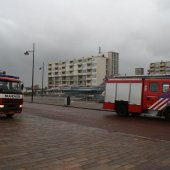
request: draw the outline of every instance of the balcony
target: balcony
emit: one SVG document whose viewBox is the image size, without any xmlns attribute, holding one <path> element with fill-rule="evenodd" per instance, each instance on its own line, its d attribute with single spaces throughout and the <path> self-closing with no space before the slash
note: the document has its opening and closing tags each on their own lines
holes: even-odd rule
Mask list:
<svg viewBox="0 0 170 170">
<path fill-rule="evenodd" d="M 69 64 L 69 66 L 74 66 L 74 62 L 72 61 L 70 61 Z"/>
<path fill-rule="evenodd" d="M 87 69 L 92 69 L 92 65 L 88 65 L 90 66 L 87 66 Z"/>
<path fill-rule="evenodd" d="M 92 77 L 90 76 L 91 77 L 87 77 L 86 80 L 92 80 Z"/>
<path fill-rule="evenodd" d="M 150 64 L 150 68 L 152 68 L 156 66 L 154 65 L 156 64 L 152 63 Z"/>
<path fill-rule="evenodd" d="M 73 70 L 72 72 L 71 70 L 69 74 L 70 74 L 70 76 L 74 74 Z"/>
<path fill-rule="evenodd" d="M 166 74 L 166 72 L 164 71 L 160 71 L 160 74 Z"/>
<path fill-rule="evenodd" d="M 88 64 L 92 64 L 92 60 L 88 60 L 87 63 Z"/>
<path fill-rule="evenodd" d="M 88 81 L 87 80 L 86 85 L 91 86 L 92 82 L 93 81 Z"/>
<path fill-rule="evenodd" d="M 155 70 L 155 68 L 150 68 L 149 70 L 150 72 L 154 72 Z"/>
<path fill-rule="evenodd" d="M 82 67 L 78 67 L 78 70 L 82 70 Z"/>
<path fill-rule="evenodd" d="M 87 75 L 91 75 L 92 73 L 92 71 L 87 71 Z"/>
<path fill-rule="evenodd" d="M 78 60 L 78 64 L 79 64 L 83 62 L 82 59 L 80 60 Z"/>
<path fill-rule="evenodd" d="M 165 71 L 165 68 L 160 68 L 160 72 L 163 71 Z"/>
<path fill-rule="evenodd" d="M 165 62 L 161 62 L 160 65 L 160 67 L 165 67 L 166 66 Z"/>
<path fill-rule="evenodd" d="M 74 71 L 74 68 L 72 67 L 73 68 L 69 68 L 69 71 Z"/>
</svg>

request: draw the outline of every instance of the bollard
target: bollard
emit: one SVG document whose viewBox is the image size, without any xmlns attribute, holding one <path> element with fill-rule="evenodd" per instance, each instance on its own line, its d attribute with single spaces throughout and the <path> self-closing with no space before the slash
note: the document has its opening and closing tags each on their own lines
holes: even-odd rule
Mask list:
<svg viewBox="0 0 170 170">
<path fill-rule="evenodd" d="M 69 106 L 71 103 L 70 95 L 69 97 L 68 95 L 65 99 L 65 106 Z"/>
</svg>

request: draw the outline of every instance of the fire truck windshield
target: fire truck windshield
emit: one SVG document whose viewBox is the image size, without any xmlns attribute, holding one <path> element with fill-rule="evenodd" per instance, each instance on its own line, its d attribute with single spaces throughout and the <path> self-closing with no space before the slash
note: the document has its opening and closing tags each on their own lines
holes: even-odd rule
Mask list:
<svg viewBox="0 0 170 170">
<path fill-rule="evenodd" d="M 21 83 L 19 82 L 12 81 L 0 80 L 0 93 L 21 93 L 22 91 L 21 87 Z"/>
</svg>

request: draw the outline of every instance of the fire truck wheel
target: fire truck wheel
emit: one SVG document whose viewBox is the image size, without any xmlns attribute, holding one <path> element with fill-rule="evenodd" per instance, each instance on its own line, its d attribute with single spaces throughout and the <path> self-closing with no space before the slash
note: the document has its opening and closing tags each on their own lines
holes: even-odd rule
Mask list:
<svg viewBox="0 0 170 170">
<path fill-rule="evenodd" d="M 140 113 L 131 113 L 131 114 L 133 117 L 140 116 L 142 114 Z"/>
<path fill-rule="evenodd" d="M 6 114 L 7 119 L 8 118 L 12 118 L 14 114 Z"/>
<path fill-rule="evenodd" d="M 129 115 L 127 107 L 124 105 L 118 105 L 116 111 L 119 116 L 128 116 Z"/>
<path fill-rule="evenodd" d="M 164 112 L 165 118 L 166 120 L 170 120 L 170 108 L 167 108 Z"/>
</svg>

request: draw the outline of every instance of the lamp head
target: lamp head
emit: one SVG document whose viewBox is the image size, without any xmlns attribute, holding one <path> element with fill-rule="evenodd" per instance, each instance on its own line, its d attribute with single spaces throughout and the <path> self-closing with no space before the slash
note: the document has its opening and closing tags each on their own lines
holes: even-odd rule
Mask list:
<svg viewBox="0 0 170 170">
<path fill-rule="evenodd" d="M 23 54 L 28 55 L 29 55 L 29 52 L 27 51 Z"/>
</svg>

